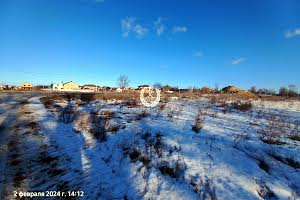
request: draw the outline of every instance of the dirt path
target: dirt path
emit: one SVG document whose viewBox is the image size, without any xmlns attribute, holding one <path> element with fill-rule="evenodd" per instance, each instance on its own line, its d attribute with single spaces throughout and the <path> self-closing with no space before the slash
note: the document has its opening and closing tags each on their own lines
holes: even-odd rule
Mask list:
<svg viewBox="0 0 300 200">
<path fill-rule="evenodd" d="M 71 160 L 66 155 L 62 155 L 59 153 L 58 146 L 50 141 L 49 136 L 42 132 L 38 123 L 34 120 L 29 102 L 25 98 L 16 100 L 11 106 L 4 108 L 8 112 L 5 118 L 2 122 L 0 127 L 1 135 L 1 152 L 0 156 L 1 160 L 1 166 L 0 170 L 1 178 L 0 199 L 17 199 L 19 198 L 14 196 L 15 191 L 44 191 L 48 190 L 57 191 L 66 191 L 70 189 L 69 183 L 60 179 L 67 174 L 66 163 Z"/>
</svg>

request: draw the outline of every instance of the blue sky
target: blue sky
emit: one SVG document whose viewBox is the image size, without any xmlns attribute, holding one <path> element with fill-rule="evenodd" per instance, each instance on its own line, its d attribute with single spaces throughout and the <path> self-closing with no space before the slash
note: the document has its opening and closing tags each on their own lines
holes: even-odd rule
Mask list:
<svg viewBox="0 0 300 200">
<path fill-rule="evenodd" d="M 300 89 L 300 1 L 296 0 L 223 0 L 201 0 L 197 1 L 179 0 L 175 1 L 171 0 L 68 0 L 0 0 L 0 82 L 19 84 L 23 81 L 29 81 L 35 84 L 47 84 L 55 82 L 72 80 L 81 84 L 89 83 L 114 86 L 119 75 L 126 73 L 131 81 L 131 86 L 147 83 L 151 84 L 157 82 L 181 87 L 196 86 L 213 86 L 217 82 L 220 86 L 233 85 L 248 88 L 254 85 L 260 88 L 271 88 L 278 89 L 281 85 L 296 84 Z"/>
</svg>

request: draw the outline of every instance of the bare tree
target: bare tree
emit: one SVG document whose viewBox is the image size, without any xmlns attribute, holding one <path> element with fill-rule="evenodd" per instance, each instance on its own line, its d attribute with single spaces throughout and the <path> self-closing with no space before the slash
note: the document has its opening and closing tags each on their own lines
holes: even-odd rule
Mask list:
<svg viewBox="0 0 300 200">
<path fill-rule="evenodd" d="M 288 96 L 288 89 L 285 87 L 281 87 L 279 90 L 279 95 L 282 96 Z"/>
<path fill-rule="evenodd" d="M 129 86 L 129 82 L 130 82 L 127 75 L 123 75 L 119 76 L 119 77 L 117 81 L 118 86 L 123 89 Z"/>
<path fill-rule="evenodd" d="M 297 89 L 296 85 L 292 84 L 290 84 L 289 86 L 288 84 L 289 91 L 288 92 L 289 96 L 297 96 L 298 95 L 297 90 Z"/>
<path fill-rule="evenodd" d="M 157 83 L 154 83 L 153 87 L 156 89 L 158 89 L 162 88 L 162 86 L 159 82 L 155 82 Z"/>
<path fill-rule="evenodd" d="M 215 91 L 219 91 L 219 83 L 215 83 Z"/>
<path fill-rule="evenodd" d="M 249 91 L 253 93 L 256 93 L 257 91 L 257 90 L 255 86 L 252 86 Z"/>
</svg>

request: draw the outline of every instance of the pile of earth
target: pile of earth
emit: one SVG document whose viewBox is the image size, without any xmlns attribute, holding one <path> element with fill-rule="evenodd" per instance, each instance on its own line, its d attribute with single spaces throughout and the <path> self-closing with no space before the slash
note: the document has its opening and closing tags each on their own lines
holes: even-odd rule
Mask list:
<svg viewBox="0 0 300 200">
<path fill-rule="evenodd" d="M 227 93 L 241 94 L 244 95 L 256 97 L 256 95 L 252 93 L 247 90 L 244 90 L 234 86 L 226 86 L 228 87 L 224 87 L 222 90 L 222 92 Z"/>
</svg>

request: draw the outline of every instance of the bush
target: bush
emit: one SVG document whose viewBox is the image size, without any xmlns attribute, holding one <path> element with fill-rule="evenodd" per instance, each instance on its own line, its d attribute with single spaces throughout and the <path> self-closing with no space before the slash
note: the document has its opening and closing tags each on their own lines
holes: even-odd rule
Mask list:
<svg viewBox="0 0 300 200">
<path fill-rule="evenodd" d="M 168 117 L 170 118 L 179 117 L 182 113 L 183 109 L 183 105 L 178 105 L 180 106 L 174 106 L 170 108 L 167 114 Z"/>
<path fill-rule="evenodd" d="M 251 110 L 253 106 L 251 102 L 249 101 L 247 102 L 237 102 L 231 103 L 231 105 L 234 109 L 244 112 Z"/>
<path fill-rule="evenodd" d="M 143 110 L 142 112 L 136 115 L 136 120 L 140 120 L 150 115 L 147 111 L 148 110 Z"/>
<path fill-rule="evenodd" d="M 141 154 L 138 150 L 134 148 L 134 149 L 131 150 L 129 154 L 130 159 L 135 162 L 139 157 Z"/>
<path fill-rule="evenodd" d="M 88 132 L 92 134 L 94 138 L 98 139 L 101 141 L 105 141 L 106 139 L 106 131 L 107 133 L 106 127 L 108 126 L 109 122 L 109 118 L 105 117 L 106 116 L 101 115 L 101 112 L 93 112 L 89 113 L 85 112 L 82 112 L 76 117 L 75 122 L 75 130 L 79 132 L 84 131 Z"/>
<path fill-rule="evenodd" d="M 69 123 L 73 122 L 75 115 L 75 113 L 76 109 L 74 105 L 70 104 L 68 105 L 64 108 L 62 110 L 59 117 L 59 120 L 65 123 Z"/>
<path fill-rule="evenodd" d="M 80 100 L 85 101 L 83 102 L 88 102 L 92 101 L 96 99 L 95 95 L 92 93 L 82 93 L 80 96 Z"/>
<path fill-rule="evenodd" d="M 293 125 L 293 127 L 291 133 L 289 137 L 290 139 L 300 141 L 300 121 L 295 121 Z"/>
<path fill-rule="evenodd" d="M 178 159 L 172 164 L 171 164 L 167 162 L 162 162 L 158 168 L 163 175 L 167 175 L 173 178 L 179 178 L 182 174 L 186 168 L 185 163 Z"/>
<path fill-rule="evenodd" d="M 107 127 L 107 132 L 116 132 L 120 129 L 120 125 L 118 124 L 114 124 L 116 125 L 113 125 L 108 128 Z"/>
<path fill-rule="evenodd" d="M 199 109 L 195 119 L 195 122 L 193 126 L 192 125 L 192 130 L 196 132 L 197 133 L 199 133 L 204 126 L 204 122 L 207 114 L 207 110 Z"/>
<path fill-rule="evenodd" d="M 134 108 L 138 106 L 137 100 L 134 99 L 131 99 L 124 101 L 124 104 L 129 108 Z"/>
</svg>

